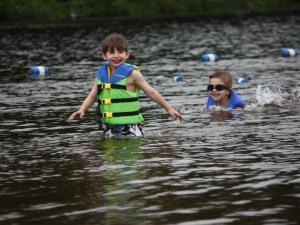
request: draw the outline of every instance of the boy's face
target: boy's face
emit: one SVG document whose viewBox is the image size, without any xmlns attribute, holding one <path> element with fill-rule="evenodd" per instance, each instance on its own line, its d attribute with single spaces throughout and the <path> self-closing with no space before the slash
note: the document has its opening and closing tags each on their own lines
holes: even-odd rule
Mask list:
<svg viewBox="0 0 300 225">
<path fill-rule="evenodd" d="M 109 62 L 110 66 L 116 68 L 122 64 L 126 62 L 126 61 L 129 57 L 129 53 L 124 50 L 117 50 L 117 48 L 111 48 L 113 49 L 109 49 L 104 55 L 103 53 L 103 58 Z"/>
<path fill-rule="evenodd" d="M 212 78 L 211 80 L 210 78 L 209 86 L 211 85 L 213 86 L 212 89 L 208 90 L 209 95 L 216 101 L 219 102 L 225 99 L 228 99 L 229 93 L 230 95 L 230 90 L 224 83 L 220 78 Z"/>
</svg>

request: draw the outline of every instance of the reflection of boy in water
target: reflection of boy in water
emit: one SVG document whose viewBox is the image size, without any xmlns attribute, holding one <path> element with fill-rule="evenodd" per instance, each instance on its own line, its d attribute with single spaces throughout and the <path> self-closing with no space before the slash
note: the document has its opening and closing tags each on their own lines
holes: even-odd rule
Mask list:
<svg viewBox="0 0 300 225">
<path fill-rule="evenodd" d="M 140 108 L 138 98 L 140 94 L 140 89 L 155 102 L 159 104 L 175 119 L 181 121 L 183 116 L 171 107 L 163 97 L 151 86 L 146 82 L 138 67 L 125 63 L 129 56 L 128 42 L 125 37 L 119 34 L 113 33 L 108 36 L 103 40 L 102 45 L 103 58 L 108 61 L 101 66 L 97 72 L 96 79 L 91 91 L 82 104 L 79 110 L 75 112 L 69 117 L 69 121 L 73 120 L 76 117 L 83 118 L 86 112 L 93 104 L 98 99 L 99 122 L 101 123 L 101 127 L 104 131 L 106 136 L 116 135 L 127 136 L 143 136 L 142 130 L 140 125 L 144 120 L 140 112 Z"/>
<path fill-rule="evenodd" d="M 217 107 L 218 108 L 231 110 L 234 109 L 241 109 L 245 107 L 245 103 L 232 89 L 232 77 L 230 73 L 225 71 L 218 71 L 214 73 L 209 77 L 209 85 L 207 86 L 207 90 L 209 94 L 209 96 L 206 104 L 206 108 L 213 108 Z"/>
</svg>

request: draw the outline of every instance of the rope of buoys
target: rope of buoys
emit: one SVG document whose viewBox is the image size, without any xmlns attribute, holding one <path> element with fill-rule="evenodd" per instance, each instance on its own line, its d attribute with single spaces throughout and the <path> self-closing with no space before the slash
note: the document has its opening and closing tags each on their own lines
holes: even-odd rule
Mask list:
<svg viewBox="0 0 300 225">
<path fill-rule="evenodd" d="M 206 62 L 215 62 L 219 61 L 219 56 L 217 54 L 213 54 L 209 53 L 211 54 L 203 54 L 201 57 L 201 61 Z"/>
<path fill-rule="evenodd" d="M 241 77 L 239 78 L 238 79 L 238 83 L 241 84 L 248 83 L 251 79 L 251 77 Z"/>
<path fill-rule="evenodd" d="M 299 51 L 298 49 L 288 48 L 284 48 L 283 50 L 282 48 L 281 55 L 283 57 L 294 57 L 298 56 L 299 52 Z"/>
<path fill-rule="evenodd" d="M 174 81 L 176 82 L 180 82 L 184 80 L 183 77 L 184 76 L 178 75 L 174 77 Z"/>
<path fill-rule="evenodd" d="M 31 73 L 33 77 L 44 77 L 49 75 L 49 71 L 48 67 L 42 66 L 32 66 L 31 69 Z"/>
</svg>

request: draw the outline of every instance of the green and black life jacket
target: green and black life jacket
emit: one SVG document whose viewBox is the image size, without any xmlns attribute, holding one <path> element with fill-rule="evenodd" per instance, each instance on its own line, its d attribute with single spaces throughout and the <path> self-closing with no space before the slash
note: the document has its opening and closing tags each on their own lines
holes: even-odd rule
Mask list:
<svg viewBox="0 0 300 225">
<path fill-rule="evenodd" d="M 124 63 L 117 68 L 114 73 L 109 76 L 109 66 L 106 61 L 98 70 L 96 76 L 96 80 L 98 88 L 98 93 L 97 97 L 98 103 L 98 113 L 99 119 L 101 123 L 110 125 L 119 124 L 137 124 L 143 122 L 143 117 L 140 112 L 140 105 L 138 99 L 140 95 L 140 88 L 133 92 L 128 91 L 126 88 L 127 80 L 132 71 L 136 69 L 139 70 L 136 66 Z"/>
</svg>

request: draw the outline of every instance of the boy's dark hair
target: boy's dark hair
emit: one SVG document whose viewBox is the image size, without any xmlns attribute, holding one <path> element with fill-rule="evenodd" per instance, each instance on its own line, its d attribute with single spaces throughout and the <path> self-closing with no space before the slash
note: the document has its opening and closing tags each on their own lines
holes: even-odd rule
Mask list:
<svg viewBox="0 0 300 225">
<path fill-rule="evenodd" d="M 122 35 L 117 33 L 113 33 L 109 35 L 102 41 L 102 50 L 103 54 L 105 54 L 110 50 L 112 50 L 116 48 L 119 51 L 124 51 L 128 53 L 128 42 L 127 38 L 126 38 Z"/>
<path fill-rule="evenodd" d="M 210 74 L 209 79 L 210 80 L 213 78 L 219 78 L 224 83 L 226 87 L 231 88 L 232 88 L 233 83 L 232 76 L 229 72 L 225 71 L 218 71 L 214 72 L 211 76 Z"/>
</svg>

